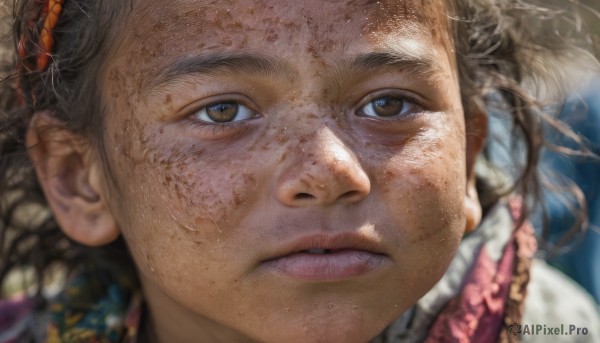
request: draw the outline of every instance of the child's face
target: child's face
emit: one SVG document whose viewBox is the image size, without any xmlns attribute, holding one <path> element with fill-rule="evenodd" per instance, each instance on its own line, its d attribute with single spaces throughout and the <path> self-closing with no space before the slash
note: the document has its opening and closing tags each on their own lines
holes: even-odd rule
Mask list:
<svg viewBox="0 0 600 343">
<path fill-rule="evenodd" d="M 115 182 L 106 177 L 106 192 L 110 209 L 136 260 L 158 333 L 182 334 L 195 330 L 232 330 L 228 333 L 269 341 L 366 341 L 413 304 L 441 278 L 465 230 L 469 208 L 465 124 L 454 59 L 442 2 L 424 5 L 401 1 L 219 1 L 209 6 L 200 1 L 151 1 L 138 1 L 122 42 L 104 69 L 105 145 Z M 299 251 L 310 249 L 335 249 L 332 254 L 307 254 Z"/>
</svg>

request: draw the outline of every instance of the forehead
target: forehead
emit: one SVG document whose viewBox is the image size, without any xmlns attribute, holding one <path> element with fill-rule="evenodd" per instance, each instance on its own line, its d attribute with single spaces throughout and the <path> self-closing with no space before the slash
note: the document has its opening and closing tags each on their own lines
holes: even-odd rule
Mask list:
<svg viewBox="0 0 600 343">
<path fill-rule="evenodd" d="M 268 42 L 273 43 L 282 38 L 278 34 L 295 33 L 310 33 L 316 41 L 345 34 L 355 37 L 357 31 L 364 35 L 374 36 L 396 32 L 429 35 L 438 40 L 447 38 L 448 16 L 446 6 L 442 0 L 384 0 L 380 1 L 368 0 L 327 1 L 301 0 L 290 1 L 270 0 L 221 0 L 217 1 L 177 0 L 167 2 L 154 0 L 142 0 L 136 2 L 129 23 L 129 34 L 125 37 L 139 43 L 141 38 L 149 38 L 151 42 L 159 43 L 161 39 L 178 38 L 188 34 L 194 35 L 179 43 L 191 42 L 196 38 L 205 38 L 202 42 L 196 41 L 201 45 L 211 38 L 217 38 L 225 46 L 234 44 L 234 40 L 258 33 L 264 33 Z"/>
<path fill-rule="evenodd" d="M 371 28 L 382 28 L 378 25 L 384 25 L 403 24 L 397 20 L 403 21 L 410 20 L 420 23 L 425 22 L 429 24 L 438 19 L 439 15 L 447 11 L 443 0 L 345 0 L 341 1 L 303 0 L 288 1 L 274 0 L 225 0 L 215 1 L 193 0 L 176 0 L 168 2 L 153 0 L 139 0 L 135 3 L 132 18 L 140 24 L 144 22 L 154 22 L 158 21 L 168 25 L 168 19 L 209 19 L 201 25 L 223 29 L 229 20 L 254 19 L 260 22 L 265 22 L 264 18 L 258 17 L 270 17 L 270 21 L 277 22 L 288 20 L 292 22 L 297 21 L 299 15 L 304 16 L 308 24 L 313 19 L 325 18 L 334 23 L 341 18 L 343 22 L 367 15 L 374 15 L 370 18 L 364 17 Z M 303 24 L 297 22 L 293 24 Z"/>
<path fill-rule="evenodd" d="M 121 53 L 122 61 L 139 75 L 151 77 L 168 66 L 178 57 L 199 53 L 210 54 L 246 52 L 276 55 L 283 60 L 298 60 L 299 54 L 314 62 L 324 65 L 339 57 L 379 50 L 384 51 L 401 49 L 408 54 L 427 54 L 430 60 L 441 57 L 452 64 L 454 59 L 449 29 L 447 8 L 442 0 L 401 0 L 389 1 L 357 0 L 335 1 L 226 0 L 212 1 L 177 0 L 168 2 L 155 0 L 138 0 L 126 24 L 117 54 Z"/>
</svg>

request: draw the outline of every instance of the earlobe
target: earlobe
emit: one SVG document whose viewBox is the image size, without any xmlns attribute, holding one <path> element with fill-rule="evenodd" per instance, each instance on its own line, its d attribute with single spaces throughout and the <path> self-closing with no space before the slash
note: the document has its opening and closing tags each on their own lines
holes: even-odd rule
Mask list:
<svg viewBox="0 0 600 343">
<path fill-rule="evenodd" d="M 485 143 L 488 131 L 487 127 L 488 123 L 487 116 L 483 111 L 478 110 L 471 115 L 466 127 L 466 142 L 467 146 L 466 155 L 467 184 L 464 204 L 465 218 L 466 216 L 465 233 L 472 232 L 480 224 L 482 217 L 482 210 L 477 191 L 476 185 L 475 166 L 475 162 Z"/>
<path fill-rule="evenodd" d="M 467 187 L 467 193 L 465 196 L 464 206 L 466 222 L 465 227 L 465 233 L 469 233 L 475 230 L 481 221 L 482 217 L 482 210 L 481 205 L 478 198 L 477 191 L 475 186 L 474 177 L 473 180 L 469 180 Z"/>
<path fill-rule="evenodd" d="M 97 246 L 105 244 L 117 238 L 119 233 L 115 220 L 107 206 L 104 191 L 101 186 L 102 165 L 90 142 L 81 135 L 67 130 L 61 121 L 54 118 L 47 112 L 41 112 L 34 115 L 27 132 L 26 139 L 29 155 L 35 168 L 38 179 L 57 222 L 65 234 L 77 242 L 91 246 Z"/>
</svg>

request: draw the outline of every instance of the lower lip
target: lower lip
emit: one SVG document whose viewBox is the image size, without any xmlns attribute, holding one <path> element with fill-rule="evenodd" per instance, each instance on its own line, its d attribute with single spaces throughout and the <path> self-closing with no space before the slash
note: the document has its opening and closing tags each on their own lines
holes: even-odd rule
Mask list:
<svg viewBox="0 0 600 343">
<path fill-rule="evenodd" d="M 335 251 L 329 254 L 313 254 L 301 252 L 266 261 L 262 264 L 266 267 L 293 278 L 317 281 L 334 281 L 347 279 L 357 277 L 369 273 L 378 267 L 384 260 L 386 256 L 361 250 L 356 250 L 349 249 Z"/>
</svg>

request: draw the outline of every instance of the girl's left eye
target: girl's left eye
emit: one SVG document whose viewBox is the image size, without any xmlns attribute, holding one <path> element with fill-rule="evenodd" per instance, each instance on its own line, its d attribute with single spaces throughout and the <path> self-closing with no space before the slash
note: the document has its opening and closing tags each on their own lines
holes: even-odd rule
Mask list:
<svg viewBox="0 0 600 343">
<path fill-rule="evenodd" d="M 201 109 L 195 113 L 195 116 L 198 120 L 209 123 L 227 123 L 249 119 L 255 116 L 254 112 L 245 106 L 237 102 L 231 101 L 227 101 L 225 102 L 219 102 L 211 104 Z"/>
<path fill-rule="evenodd" d="M 372 117 L 387 118 L 404 115 L 413 112 L 417 106 L 417 105 L 407 100 L 400 97 L 390 96 L 382 96 L 372 100 L 360 109 L 360 114 L 364 116 Z"/>
</svg>

